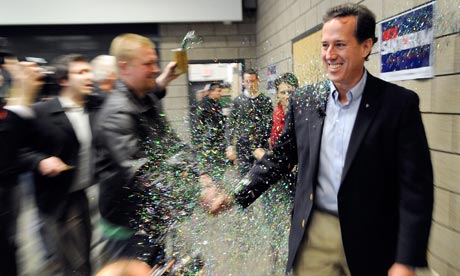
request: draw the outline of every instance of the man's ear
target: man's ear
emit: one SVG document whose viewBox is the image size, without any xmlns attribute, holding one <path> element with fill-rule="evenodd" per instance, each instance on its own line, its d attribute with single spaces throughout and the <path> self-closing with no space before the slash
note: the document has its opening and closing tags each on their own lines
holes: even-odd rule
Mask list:
<svg viewBox="0 0 460 276">
<path fill-rule="evenodd" d="M 369 56 L 372 50 L 373 44 L 374 44 L 372 38 L 367 38 L 369 39 L 364 40 L 361 45 L 362 45 L 363 52 L 362 54 L 363 58 L 365 58 Z"/>
</svg>

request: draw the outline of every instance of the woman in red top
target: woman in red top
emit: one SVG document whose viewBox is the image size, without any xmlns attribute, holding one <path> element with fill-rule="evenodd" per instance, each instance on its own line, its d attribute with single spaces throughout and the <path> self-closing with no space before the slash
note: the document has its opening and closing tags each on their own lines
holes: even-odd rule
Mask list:
<svg viewBox="0 0 460 276">
<path fill-rule="evenodd" d="M 278 77 L 275 81 L 275 85 L 277 92 L 278 102 L 273 114 L 273 123 L 270 138 L 270 148 L 273 148 L 277 140 L 283 129 L 284 125 L 284 121 L 285 113 L 287 106 L 288 99 L 292 91 L 298 88 L 298 79 L 294 74 L 290 73 L 284 73 Z"/>
</svg>

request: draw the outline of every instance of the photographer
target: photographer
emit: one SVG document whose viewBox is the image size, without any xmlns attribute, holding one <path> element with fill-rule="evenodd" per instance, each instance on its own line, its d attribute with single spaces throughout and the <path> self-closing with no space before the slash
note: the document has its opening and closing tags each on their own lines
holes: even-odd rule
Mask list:
<svg viewBox="0 0 460 276">
<path fill-rule="evenodd" d="M 0 260 L 0 276 L 6 275 L 11 276 L 17 275 L 17 267 L 15 253 L 16 249 L 15 240 L 15 229 L 17 213 L 16 208 L 18 200 L 14 195 L 14 189 L 18 181 L 17 179 L 19 174 L 33 166 L 31 160 L 26 158 L 21 154 L 21 150 L 28 145 L 28 138 L 33 137 L 33 122 L 32 124 L 33 113 L 30 106 L 33 102 L 38 91 L 42 84 L 41 80 L 42 76 L 35 64 L 23 62 L 19 62 L 2 51 L 1 53 L 2 63 L 1 69 L 3 73 L 8 71 L 8 75 L 11 79 L 11 83 L 4 82 L 1 90 L 5 92 L 0 95 L 0 177 L 1 181 L 0 188 L 0 250 L 3 256 Z"/>
</svg>

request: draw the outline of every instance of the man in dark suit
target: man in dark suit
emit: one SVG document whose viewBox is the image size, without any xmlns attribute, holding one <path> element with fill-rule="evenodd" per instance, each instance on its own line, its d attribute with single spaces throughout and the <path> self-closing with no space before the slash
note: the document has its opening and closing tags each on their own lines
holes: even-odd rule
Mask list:
<svg viewBox="0 0 460 276">
<path fill-rule="evenodd" d="M 249 179 L 233 197 L 222 195 L 216 196 L 216 188 L 210 188 L 204 192 L 205 202 L 209 204 L 212 212 L 217 212 L 232 199 L 244 207 L 250 204 L 294 164 L 298 164 L 298 178 L 289 241 L 288 271 L 294 270 L 295 275 L 415 275 L 414 268 L 427 266 L 426 253 L 432 217 L 433 195 L 433 175 L 429 151 L 418 105 L 420 101 L 414 92 L 376 78 L 366 71 L 364 65 L 375 42 L 375 17 L 366 7 L 355 4 L 346 4 L 329 10 L 324 18 L 322 32 L 322 59 L 329 78 L 328 82 L 296 91 L 290 100 L 284 130 L 271 154 L 267 154 L 252 171 Z"/>
<path fill-rule="evenodd" d="M 0 69 L 7 69 L 12 77 L 12 87 L 5 87 L 1 90 L 10 92 L 6 95 L 0 93 L 0 251 L 3 255 L 0 259 L 0 276 L 14 276 L 18 273 L 17 269 L 15 235 L 17 214 L 17 208 L 18 199 L 15 192 L 15 188 L 18 183 L 18 175 L 27 170 L 33 165 L 20 157 L 22 149 L 26 147 L 30 138 L 34 135 L 32 119 L 33 115 L 30 106 L 34 100 L 38 89 L 43 83 L 40 81 L 41 75 L 31 63 L 19 63 L 11 57 Z"/>
<path fill-rule="evenodd" d="M 16 248 L 15 239 L 19 200 L 16 189 L 19 174 L 31 169 L 41 163 L 49 163 L 47 174 L 58 174 L 65 164 L 55 157 L 30 158 L 24 151 L 30 145 L 31 137 L 37 137 L 37 130 L 34 123 L 34 113 L 31 106 L 39 89 L 43 84 L 41 70 L 32 62 L 19 62 L 13 57 L 5 58 L 2 68 L 9 72 L 11 79 L 11 86 L 4 89 L 8 94 L 0 94 L 0 226 L 0 251 L 3 256 L 0 260 L 0 275 L 11 276 L 17 275 Z"/>
<path fill-rule="evenodd" d="M 77 54 L 71 54 L 58 57 L 54 63 L 56 81 L 61 86 L 58 97 L 33 105 L 36 117 L 36 123 L 40 132 L 37 141 L 29 155 L 33 158 L 39 158 L 44 155 L 51 156 L 67 164 L 65 170 L 57 174 L 50 171 L 54 164 L 46 162 L 40 162 L 34 173 L 35 193 L 37 206 L 43 221 L 43 236 L 45 245 L 53 256 L 52 264 L 58 268 L 59 273 L 66 275 L 91 275 L 90 256 L 91 227 L 87 196 L 84 189 L 93 184 L 93 168 L 91 159 L 92 137 L 91 124 L 93 113 L 86 108 L 88 96 L 91 92 L 93 87 L 93 76 L 90 64 L 84 56 Z"/>
<path fill-rule="evenodd" d="M 16 276 L 17 272 L 15 236 L 15 227 L 17 215 L 15 206 L 17 201 L 14 191 L 18 181 L 18 175 L 22 170 L 17 165 L 15 161 L 18 157 L 20 148 L 25 145 L 25 134 L 28 134 L 30 127 L 28 120 L 21 118 L 18 114 L 9 111 L 0 106 L 0 151 L 1 155 L 0 164 L 0 175 L 1 179 L 0 192 L 0 222 L 2 226 L 0 228 L 0 249 L 2 253 L 2 257 L 0 260 L 0 275 L 5 276 L 9 275 Z"/>
</svg>

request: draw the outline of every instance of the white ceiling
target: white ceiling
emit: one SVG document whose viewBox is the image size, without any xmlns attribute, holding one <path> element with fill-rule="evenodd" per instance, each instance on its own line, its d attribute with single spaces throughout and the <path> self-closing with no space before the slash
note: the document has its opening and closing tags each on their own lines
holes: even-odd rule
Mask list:
<svg viewBox="0 0 460 276">
<path fill-rule="evenodd" d="M 242 0 L 77 0 L 8 0 L 2 2 L 0 16 L 0 25 L 62 24 L 93 24 L 116 23 L 151 23 L 174 22 L 215 22 L 242 21 Z"/>
</svg>

